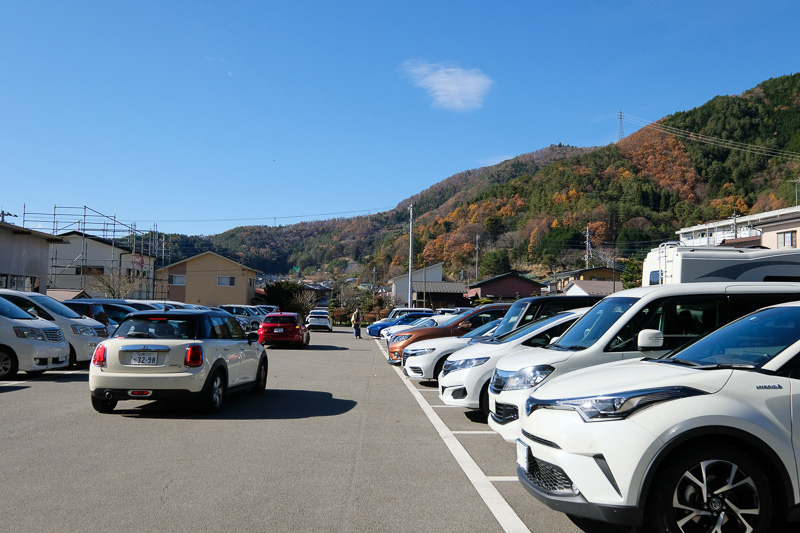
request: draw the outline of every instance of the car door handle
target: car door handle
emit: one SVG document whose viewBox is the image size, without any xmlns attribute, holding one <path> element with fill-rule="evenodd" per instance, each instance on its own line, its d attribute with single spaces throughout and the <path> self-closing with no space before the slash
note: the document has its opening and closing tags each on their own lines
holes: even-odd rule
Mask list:
<svg viewBox="0 0 800 533">
<path fill-rule="evenodd" d="M 229 351 L 230 347 L 229 349 L 229 346 L 225 346 L 224 345 L 223 350 L 228 351 Z"/>
</svg>

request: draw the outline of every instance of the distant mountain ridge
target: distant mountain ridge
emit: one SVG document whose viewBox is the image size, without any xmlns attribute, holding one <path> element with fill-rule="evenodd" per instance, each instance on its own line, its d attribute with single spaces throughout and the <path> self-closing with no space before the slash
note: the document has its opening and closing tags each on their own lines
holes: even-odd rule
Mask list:
<svg viewBox="0 0 800 533">
<path fill-rule="evenodd" d="M 594 248 L 612 257 L 631 257 L 674 235 L 675 229 L 705 221 L 784 207 L 794 201 L 794 186 L 789 180 L 800 174 L 800 158 L 786 157 L 786 151 L 800 152 L 800 75 L 794 74 L 765 81 L 740 95 L 719 96 L 694 109 L 672 114 L 610 146 L 588 148 L 554 145 L 489 166 L 458 173 L 399 203 L 395 209 L 373 215 L 279 226 L 244 226 L 207 238 L 171 236 L 173 259 L 204 246 L 234 256 L 237 260 L 267 272 L 286 272 L 292 268 L 308 273 L 319 270 L 342 271 L 355 260 L 366 277 L 383 280 L 407 269 L 407 204 L 415 204 L 415 266 L 444 261 L 447 272 L 456 277 L 474 271 L 475 245 L 480 238 L 482 274 L 493 275 L 492 269 L 510 268 L 545 273 L 582 265 L 587 228 Z"/>
</svg>

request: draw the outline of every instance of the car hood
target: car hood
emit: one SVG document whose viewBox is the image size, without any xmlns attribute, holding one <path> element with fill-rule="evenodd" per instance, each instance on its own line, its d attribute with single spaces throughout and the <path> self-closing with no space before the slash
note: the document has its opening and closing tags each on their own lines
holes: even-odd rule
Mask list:
<svg viewBox="0 0 800 533">
<path fill-rule="evenodd" d="M 558 363 L 569 358 L 575 352 L 551 350 L 545 348 L 531 347 L 521 347 L 512 354 L 510 354 L 500 360 L 497 365 L 497 370 L 510 371 L 515 371 L 530 366 L 552 364 Z"/>
<path fill-rule="evenodd" d="M 469 339 L 458 337 L 442 337 L 440 338 L 422 340 L 413 344 L 410 348 L 417 349 L 432 349 L 440 351 L 467 346 Z"/>
<path fill-rule="evenodd" d="M 630 360 L 603 364 L 589 367 L 565 374 L 546 381 L 531 394 L 538 399 L 549 400 L 611 394 L 629 391 L 657 388 L 682 386 L 694 388 L 709 393 L 716 393 L 725 385 L 732 373 L 733 369 L 711 369 L 705 370 L 649 360 Z"/>
<path fill-rule="evenodd" d="M 448 357 L 449 361 L 470 359 L 484 357 L 500 357 L 508 353 L 510 349 L 515 348 L 517 344 L 509 343 L 493 344 L 478 343 L 467 346 Z"/>
</svg>

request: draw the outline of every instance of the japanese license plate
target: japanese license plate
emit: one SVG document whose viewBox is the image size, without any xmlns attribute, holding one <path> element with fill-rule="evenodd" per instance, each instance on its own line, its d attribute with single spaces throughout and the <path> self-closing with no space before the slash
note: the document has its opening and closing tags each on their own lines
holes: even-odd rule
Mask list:
<svg viewBox="0 0 800 533">
<path fill-rule="evenodd" d="M 138 352 L 134 352 L 131 358 L 131 364 L 152 365 L 157 364 L 157 354 L 152 353 Z"/>
<path fill-rule="evenodd" d="M 274 328 L 273 332 L 274 331 L 276 333 L 281 333 L 285 330 L 282 328 Z"/>
<path fill-rule="evenodd" d="M 528 466 L 528 458 L 529 448 L 526 444 L 519 440 L 516 441 L 517 453 L 517 464 L 521 467 L 527 472 Z"/>
</svg>

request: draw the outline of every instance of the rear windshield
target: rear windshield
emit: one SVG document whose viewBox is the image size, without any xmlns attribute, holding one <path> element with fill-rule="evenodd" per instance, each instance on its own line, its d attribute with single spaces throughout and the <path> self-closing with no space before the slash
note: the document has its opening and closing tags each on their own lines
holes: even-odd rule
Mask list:
<svg viewBox="0 0 800 533">
<path fill-rule="evenodd" d="M 10 302 L 1 297 L 0 298 L 0 315 L 8 318 L 15 319 L 32 320 L 34 317 L 27 313 Z"/>
<path fill-rule="evenodd" d="M 132 317 L 124 320 L 114 333 L 114 337 L 161 339 L 198 339 L 198 317 Z"/>
<path fill-rule="evenodd" d="M 309 314 L 310 317 L 328 317 L 329 313 L 328 312 L 320 311 L 311 311 Z"/>
<path fill-rule="evenodd" d="M 264 318 L 264 323 L 271 324 L 287 324 L 296 322 L 296 318 L 290 315 L 288 316 L 268 316 Z"/>
</svg>

